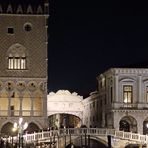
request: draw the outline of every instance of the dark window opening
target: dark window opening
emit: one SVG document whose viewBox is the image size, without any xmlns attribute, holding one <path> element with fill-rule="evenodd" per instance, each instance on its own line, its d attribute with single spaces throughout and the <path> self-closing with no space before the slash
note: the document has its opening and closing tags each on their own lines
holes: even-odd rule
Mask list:
<svg viewBox="0 0 148 148">
<path fill-rule="evenodd" d="M 31 25 L 30 24 L 26 24 L 24 28 L 25 28 L 26 31 L 31 31 L 32 29 Z"/>
<path fill-rule="evenodd" d="M 14 105 L 12 105 L 11 107 L 10 105 L 11 115 L 12 116 L 14 116 Z"/>
<path fill-rule="evenodd" d="M 10 34 L 14 34 L 14 28 L 10 27 L 8 29 L 8 33 Z"/>
</svg>

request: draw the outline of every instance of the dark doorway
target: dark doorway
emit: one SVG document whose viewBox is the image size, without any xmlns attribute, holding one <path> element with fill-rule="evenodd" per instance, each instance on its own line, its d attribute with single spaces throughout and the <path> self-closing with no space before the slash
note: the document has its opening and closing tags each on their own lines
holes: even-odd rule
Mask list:
<svg viewBox="0 0 148 148">
<path fill-rule="evenodd" d="M 28 128 L 24 131 L 28 131 L 26 132 L 29 133 L 37 132 L 41 129 L 34 123 L 30 123 L 28 126 Z"/>
<path fill-rule="evenodd" d="M 119 130 L 127 132 L 130 132 L 130 126 L 128 122 L 124 120 L 122 120 L 121 119 L 120 124 Z"/>
<path fill-rule="evenodd" d="M 1 136 L 3 137 L 12 136 L 13 134 L 12 130 L 13 128 L 13 124 L 9 122 L 7 123 L 2 127 L 1 132 Z"/>
<path fill-rule="evenodd" d="M 148 134 L 148 121 L 144 121 L 143 124 L 143 133 L 144 135 Z"/>
</svg>

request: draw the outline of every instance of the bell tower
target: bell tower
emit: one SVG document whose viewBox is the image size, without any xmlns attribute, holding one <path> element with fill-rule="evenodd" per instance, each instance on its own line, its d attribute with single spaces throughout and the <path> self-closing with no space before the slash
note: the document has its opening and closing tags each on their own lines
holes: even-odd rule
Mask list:
<svg viewBox="0 0 148 148">
<path fill-rule="evenodd" d="M 40 129 L 47 128 L 47 81 L 48 77 L 47 72 L 48 68 L 48 29 L 49 5 L 48 0 L 40 0 L 40 2 L 31 2 L 27 0 L 23 2 L 20 1 L 10 0 L 6 2 L 8 0 L 0 2 L 0 129 L 2 134 L 8 125 L 12 124 L 17 121 L 19 117 L 23 117 L 32 129 L 32 130 L 36 130 Z"/>
</svg>

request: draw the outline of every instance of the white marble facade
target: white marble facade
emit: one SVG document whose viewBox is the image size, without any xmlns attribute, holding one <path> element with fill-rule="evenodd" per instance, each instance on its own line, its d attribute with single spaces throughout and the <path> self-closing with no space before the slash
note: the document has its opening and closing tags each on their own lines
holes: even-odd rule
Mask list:
<svg viewBox="0 0 148 148">
<path fill-rule="evenodd" d="M 101 127 L 114 128 L 118 130 L 120 129 L 121 130 L 130 131 L 143 134 L 147 134 L 148 132 L 148 128 L 147 130 L 148 124 L 148 69 L 136 68 L 111 68 L 97 77 L 98 85 L 98 101 L 100 106 L 99 107 L 98 114 L 100 114 L 101 124 L 100 122 Z"/>
</svg>

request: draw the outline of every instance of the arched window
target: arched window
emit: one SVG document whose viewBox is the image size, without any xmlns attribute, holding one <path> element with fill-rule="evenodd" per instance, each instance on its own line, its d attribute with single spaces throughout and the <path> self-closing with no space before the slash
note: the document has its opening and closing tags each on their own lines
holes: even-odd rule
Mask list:
<svg viewBox="0 0 148 148">
<path fill-rule="evenodd" d="M 25 47 L 17 43 L 17 44 L 12 45 L 8 50 L 8 69 L 12 69 L 16 70 L 14 69 L 18 70 L 22 70 L 27 68 L 26 59 L 26 51 Z"/>
</svg>

